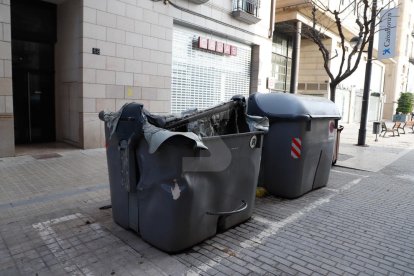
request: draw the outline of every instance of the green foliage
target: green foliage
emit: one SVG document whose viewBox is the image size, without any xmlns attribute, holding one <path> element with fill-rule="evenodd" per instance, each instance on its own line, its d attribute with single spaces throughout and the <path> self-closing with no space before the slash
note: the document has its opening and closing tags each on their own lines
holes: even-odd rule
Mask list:
<svg viewBox="0 0 414 276">
<path fill-rule="evenodd" d="M 407 93 L 401 93 L 401 95 L 399 99 L 398 100 L 398 106 L 396 110 L 397 113 L 401 112 L 403 114 L 407 114 L 412 112 L 414 103 L 414 94 L 409 92 L 405 92 Z"/>
</svg>

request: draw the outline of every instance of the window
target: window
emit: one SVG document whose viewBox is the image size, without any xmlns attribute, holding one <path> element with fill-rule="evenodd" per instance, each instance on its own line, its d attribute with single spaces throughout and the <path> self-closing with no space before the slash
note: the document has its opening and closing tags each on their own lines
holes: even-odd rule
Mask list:
<svg viewBox="0 0 414 276">
<path fill-rule="evenodd" d="M 233 10 L 241 10 L 245 12 L 253 15 L 257 17 L 258 15 L 258 0 L 233 0 Z"/>
<path fill-rule="evenodd" d="M 213 36 L 210 34 L 175 25 L 173 37 L 172 76 L 172 88 L 171 109 L 172 113 L 179 113 L 185 110 L 192 108 L 204 109 L 228 100 L 235 95 L 242 95 L 248 98 L 250 87 L 251 46 L 227 40 L 225 38 Z M 237 47 L 237 56 L 231 56 L 219 54 L 198 48 L 194 43 L 199 36 L 207 37 L 233 45 Z"/>
<path fill-rule="evenodd" d="M 272 76 L 275 80 L 275 86 L 271 89 L 282 92 L 286 92 L 290 90 L 291 69 L 292 65 L 292 40 L 288 37 L 281 34 L 276 34 L 273 39 L 272 52 Z"/>
</svg>

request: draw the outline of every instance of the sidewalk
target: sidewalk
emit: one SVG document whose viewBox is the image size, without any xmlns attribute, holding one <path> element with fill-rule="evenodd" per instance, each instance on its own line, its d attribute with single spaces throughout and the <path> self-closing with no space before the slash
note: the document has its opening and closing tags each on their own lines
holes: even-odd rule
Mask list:
<svg viewBox="0 0 414 276">
<path fill-rule="evenodd" d="M 410 133 L 394 138 L 381 138 L 376 142 L 371 134 L 366 135 L 368 147 L 356 147 L 358 125 L 346 125 L 341 137 L 340 157 L 337 166 L 333 167 L 328 185 L 293 201 L 270 196 L 257 198 L 253 216 L 249 221 L 216 236 L 180 254 L 168 255 L 154 248 L 145 242 L 135 233 L 124 229 L 113 223 L 111 209 L 98 209 L 110 203 L 105 151 L 103 149 L 89 150 L 65 150 L 41 157 L 29 155 L 0 159 L 0 275 L 274 275 L 414 275 L 414 201 L 414 175 L 410 174 L 410 164 L 414 164 L 414 151 L 408 152 L 407 148 L 412 148 L 414 135 Z M 399 172 L 398 177 L 392 176 L 393 172 Z"/>
<path fill-rule="evenodd" d="M 339 155 L 338 161 L 336 165 L 343 167 L 369 171 L 372 172 L 377 172 L 398 159 L 412 149 L 414 149 L 414 135 L 410 130 L 406 130 L 406 134 L 400 134 L 400 136 L 393 137 L 389 132 L 383 137 L 378 135 L 377 140 L 379 141 L 375 141 L 376 135 L 372 133 L 372 121 L 367 125 L 366 142 L 367 147 L 356 145 L 358 141 L 359 124 L 344 124 L 344 129 L 341 133 Z"/>
</svg>

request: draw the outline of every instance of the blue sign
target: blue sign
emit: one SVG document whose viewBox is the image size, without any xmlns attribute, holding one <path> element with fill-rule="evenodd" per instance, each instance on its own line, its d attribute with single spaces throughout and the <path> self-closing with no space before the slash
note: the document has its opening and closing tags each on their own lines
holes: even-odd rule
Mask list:
<svg viewBox="0 0 414 276">
<path fill-rule="evenodd" d="M 390 9 L 381 11 L 380 16 L 379 35 L 378 56 L 378 60 L 391 58 L 396 55 L 395 50 L 396 52 L 396 35 L 398 15 L 398 8 L 394 8 Z"/>
</svg>

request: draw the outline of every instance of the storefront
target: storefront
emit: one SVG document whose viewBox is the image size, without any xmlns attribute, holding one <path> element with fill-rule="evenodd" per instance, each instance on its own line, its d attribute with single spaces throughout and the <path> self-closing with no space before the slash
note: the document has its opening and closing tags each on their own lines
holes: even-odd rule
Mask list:
<svg viewBox="0 0 414 276">
<path fill-rule="evenodd" d="M 178 113 L 187 109 L 196 107 L 200 109 L 206 108 L 221 102 L 226 101 L 236 94 L 248 97 L 250 88 L 251 47 L 247 45 L 215 35 L 203 32 L 178 25 L 174 25 L 173 38 L 172 61 L 172 81 L 171 112 Z"/>
<path fill-rule="evenodd" d="M 110 5 L 103 1 L 61 0 L 11 0 L 0 4 L 0 31 L 0 74 L 0 157 L 16 155 L 16 147 L 24 144 L 64 142 L 80 148 L 97 148 L 105 145 L 104 125 L 98 118 L 99 111 L 116 111 L 128 102 L 140 102 L 150 111 L 161 115 L 196 107 L 202 109 L 230 99 L 234 95 L 248 96 L 250 92 L 264 91 L 271 71 L 271 47 L 272 39 L 269 35 L 274 17 L 269 11 L 273 6 L 270 1 L 263 2 L 260 9 L 254 4 L 254 10 L 233 7 L 232 1 L 219 1 L 210 5 L 201 3 L 189 5 L 187 0 L 178 0 L 173 3 L 164 3 L 160 1 L 126 1 L 113 0 Z M 228 12 L 237 8 L 233 14 Z"/>
</svg>

